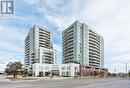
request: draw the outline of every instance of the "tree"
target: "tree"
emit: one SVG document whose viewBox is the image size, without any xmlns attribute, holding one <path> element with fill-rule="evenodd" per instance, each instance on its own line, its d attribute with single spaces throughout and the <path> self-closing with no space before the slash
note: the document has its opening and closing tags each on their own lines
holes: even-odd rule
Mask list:
<svg viewBox="0 0 130 88">
<path fill-rule="evenodd" d="M 10 62 L 7 64 L 7 68 L 5 69 L 5 73 L 8 75 L 13 75 L 15 79 L 15 77 L 16 77 L 18 73 L 21 69 L 23 65 L 20 61 L 18 62 Z"/>
<path fill-rule="evenodd" d="M 31 70 L 29 71 L 28 72 L 28 76 L 32 76 L 33 74 Z"/>
</svg>

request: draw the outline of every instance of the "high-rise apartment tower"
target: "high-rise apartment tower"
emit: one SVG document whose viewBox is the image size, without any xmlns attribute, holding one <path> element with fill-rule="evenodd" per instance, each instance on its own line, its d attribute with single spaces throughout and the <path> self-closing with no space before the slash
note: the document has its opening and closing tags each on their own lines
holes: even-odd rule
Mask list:
<svg viewBox="0 0 130 88">
<path fill-rule="evenodd" d="M 81 23 L 78 21 L 75 22 L 62 32 L 62 48 L 63 54 L 62 59 L 63 63 L 80 63 L 81 65 L 88 66 L 103 67 L 104 63 L 104 41 L 102 36 L 100 35 L 87 25 L 83 23 Z"/>
<path fill-rule="evenodd" d="M 27 36 L 25 40 L 25 58 L 24 63 L 26 68 L 31 69 L 33 64 L 36 63 L 51 64 L 55 64 L 57 59 L 56 52 L 56 51 L 53 47 L 53 36 L 52 32 L 50 32 L 44 28 L 36 25 L 34 25 L 31 29 Z"/>
</svg>

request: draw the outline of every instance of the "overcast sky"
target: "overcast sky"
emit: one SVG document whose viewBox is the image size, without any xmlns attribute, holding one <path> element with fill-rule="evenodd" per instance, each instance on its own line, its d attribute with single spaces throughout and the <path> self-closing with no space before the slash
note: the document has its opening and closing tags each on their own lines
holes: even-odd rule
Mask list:
<svg viewBox="0 0 130 88">
<path fill-rule="evenodd" d="M 103 36 L 104 40 L 104 63 L 106 68 L 109 68 L 109 71 L 113 72 L 115 68 L 117 72 L 121 72 L 119 71 L 125 72 L 125 63 L 130 63 L 130 0 L 15 0 L 15 12 L 14 16 L 10 17 L 5 17 L 1 16 L 0 19 L 0 69 L 1 69 L 5 68 L 7 63 L 11 61 L 19 61 L 19 59 L 22 63 L 24 60 L 24 40 L 31 27 L 35 24 L 42 26 L 53 32 L 54 32 L 54 45 L 57 50 L 58 48 L 58 63 L 62 63 L 62 52 L 61 37 L 62 31 L 70 25 L 76 20 L 78 20 L 82 23 L 84 22 L 96 31 Z"/>
</svg>

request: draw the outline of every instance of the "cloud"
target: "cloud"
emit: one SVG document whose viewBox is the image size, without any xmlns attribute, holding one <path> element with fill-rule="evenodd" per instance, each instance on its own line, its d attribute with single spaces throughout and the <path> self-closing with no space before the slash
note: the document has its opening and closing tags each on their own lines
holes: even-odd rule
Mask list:
<svg viewBox="0 0 130 88">
<path fill-rule="evenodd" d="M 26 31 L 25 30 L 15 29 L 17 28 L 6 27 L 8 26 L 4 27 L 1 25 L 0 28 L 0 42 L 1 46 L 0 44 L 0 50 L 6 50 L 14 52 L 23 52 L 22 48 L 24 47 L 24 43 L 23 45 L 24 41 L 24 38 L 26 34 Z"/>
<path fill-rule="evenodd" d="M 4 69 L 5 69 L 7 64 L 10 62 L 21 61 L 19 59 L 11 58 L 1 58 L 0 56 L 0 70 L 4 71 Z"/>
<path fill-rule="evenodd" d="M 130 50 L 129 45 L 130 47 L 130 38 L 129 40 L 130 34 L 130 29 L 129 31 L 130 25 L 129 26 L 130 20 L 130 1 L 128 0 L 78 0 L 47 0 L 25 0 L 23 1 L 17 2 L 17 7 L 15 17 L 14 19 L 10 19 L 0 18 L 0 24 L 1 22 L 0 29 L 0 53 L 10 53 L 14 52 L 12 57 L 17 58 L 19 53 L 23 58 L 24 43 L 23 41 L 27 33 L 27 32 L 32 25 L 33 24 L 37 24 L 42 26 L 48 29 L 53 32 L 54 32 L 54 38 L 55 42 L 54 47 L 58 48 L 58 54 L 59 62 L 60 62 L 62 57 L 61 55 L 62 49 L 61 41 L 62 37 L 61 35 L 62 31 L 70 25 L 76 20 L 78 20 L 87 24 L 88 25 L 104 37 L 104 41 L 105 67 L 110 69 L 110 71 L 113 71 L 113 67 L 114 68 L 119 68 L 116 70 L 124 71 L 122 64 L 120 69 L 118 65 L 119 65 L 123 63 L 130 62 L 130 53 L 129 55 Z M 4 57 L 8 59 L 11 55 L 7 57 L 5 55 L 1 54 L 3 59 Z M 22 2 L 22 6 L 20 5 Z M 21 54 L 22 51 L 22 56 Z"/>
<path fill-rule="evenodd" d="M 129 31 L 130 25 L 129 27 L 130 20 L 129 22 L 130 16 L 128 16 L 130 8 L 129 4 L 128 6 L 129 1 L 125 0 L 125 2 L 113 0 L 114 1 L 109 0 L 109 4 L 108 2 L 107 5 L 101 5 L 106 3 L 102 1 L 102 4 L 101 3 L 97 5 L 96 4 L 94 5 L 96 9 L 99 8 L 96 6 L 100 5 L 99 7 L 104 9 L 98 9 L 99 10 L 101 11 L 100 14 L 98 13 L 94 11 L 96 16 L 96 13 L 97 13 L 97 17 L 95 17 L 92 19 L 93 23 L 94 21 L 97 23 L 93 24 L 92 24 L 95 29 L 102 35 L 103 35 L 105 43 L 105 48 L 104 46 L 105 52 L 105 67 L 110 67 L 110 70 L 113 66 L 115 68 L 117 67 L 116 64 L 129 63 L 130 61 L 130 56 L 129 51 L 130 53 L 129 45 L 130 47 L 130 38 L 129 40 L 130 34 L 129 36 L 130 30 Z M 124 71 L 123 68 L 122 71 Z M 93 11 L 92 8 L 91 10 Z M 111 65 L 112 67 L 109 66 Z M 91 19 L 91 17 L 89 18 Z"/>
<path fill-rule="evenodd" d="M 58 50 L 58 52 L 62 53 L 62 45 L 58 44 L 54 44 L 54 48 Z"/>
<path fill-rule="evenodd" d="M 49 11 L 45 6 L 42 13 L 45 13 L 44 16 L 50 23 L 58 27 L 58 30 L 61 31 L 63 30 L 70 25 L 76 20 L 78 20 L 87 24 L 96 31 L 104 37 L 104 41 L 105 47 L 104 45 L 105 53 L 105 67 L 108 67 L 109 69 L 113 69 L 111 67 L 109 68 L 109 65 L 114 66 L 116 66 L 116 64 L 121 64 L 126 62 L 130 62 L 130 53 L 129 55 L 130 48 L 129 50 L 130 42 L 130 38 L 129 40 L 130 34 L 130 29 L 129 31 L 130 25 L 129 27 L 130 19 L 129 21 L 130 17 L 130 7 L 129 5 L 130 1 L 128 0 L 123 1 L 121 0 L 103 0 L 97 1 L 93 0 L 89 1 L 82 0 L 78 1 L 72 1 L 68 1 L 70 2 L 65 6 L 58 8 L 57 9 L 58 5 L 54 3 L 53 4 L 53 8 L 50 6 L 51 9 L 56 9 L 56 11 L 54 14 L 50 12 Z M 58 12 L 59 10 L 59 14 Z"/>
<path fill-rule="evenodd" d="M 23 62 L 24 52 L 24 41 L 27 31 L 24 30 L 26 29 L 21 29 L 17 26 L 12 27 L 8 25 L 7 26 L 7 21 L 5 25 L 3 22 L 1 26 L 0 24 L 0 62 L 1 60 L 0 65 L 0 69 L 4 69 L 8 63 L 9 62 L 19 61 Z"/>
<path fill-rule="evenodd" d="M 39 0 L 30 0 L 32 1 L 28 0 L 26 0 L 24 1 L 30 5 L 36 4 L 38 1 Z"/>
</svg>

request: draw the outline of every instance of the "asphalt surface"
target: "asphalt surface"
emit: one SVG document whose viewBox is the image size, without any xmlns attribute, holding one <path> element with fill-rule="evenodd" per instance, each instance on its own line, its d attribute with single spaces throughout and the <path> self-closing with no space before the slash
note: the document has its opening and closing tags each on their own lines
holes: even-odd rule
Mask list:
<svg viewBox="0 0 130 88">
<path fill-rule="evenodd" d="M 39 80 L 23 81 L 10 81 L 5 79 L 1 77 L 0 78 L 0 88 L 130 88 L 130 79 L 128 78 L 104 78 L 106 79 L 100 78 L 101 79 L 95 78 L 84 78 L 80 79 L 82 78 L 70 79 L 51 79 Z"/>
</svg>

